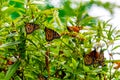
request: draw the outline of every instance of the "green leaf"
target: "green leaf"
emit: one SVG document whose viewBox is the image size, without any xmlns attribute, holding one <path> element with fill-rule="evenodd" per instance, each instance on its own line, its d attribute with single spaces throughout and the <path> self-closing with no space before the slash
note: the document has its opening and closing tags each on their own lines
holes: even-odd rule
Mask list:
<svg viewBox="0 0 120 80">
<path fill-rule="evenodd" d="M 6 74 L 5 79 L 6 80 L 10 80 L 10 79 L 13 75 L 20 65 L 20 63 L 22 62 L 18 61 L 11 66 L 9 68 Z"/>
<path fill-rule="evenodd" d="M 75 59 L 73 57 L 72 59 L 72 65 L 73 69 L 76 69 L 78 64 L 77 63 Z"/>
<path fill-rule="evenodd" d="M 5 75 L 3 72 L 0 72 L 0 80 L 4 80 L 3 79 Z"/>
<path fill-rule="evenodd" d="M 25 39 L 27 40 L 33 44 L 36 48 L 38 48 L 36 44 L 31 40 L 27 38 Z"/>
<path fill-rule="evenodd" d="M 96 25 L 96 18 L 98 17 L 92 17 L 89 16 L 85 17 L 85 18 L 81 20 L 80 24 L 83 26 L 90 25 L 88 26 Z"/>
<path fill-rule="evenodd" d="M 26 77 L 32 80 L 34 79 L 33 75 L 29 74 L 25 74 L 25 78 Z"/>
<path fill-rule="evenodd" d="M 113 49 L 112 47 L 112 51 L 120 47 L 120 45 L 115 46 Z"/>
<path fill-rule="evenodd" d="M 73 70 L 70 66 L 66 65 L 64 65 L 64 68 L 68 69 L 65 71 L 72 73 L 73 71 Z"/>
<path fill-rule="evenodd" d="M 11 15 L 12 20 L 13 19 L 17 19 L 15 18 L 20 17 L 20 14 L 18 12 L 13 12 Z"/>
<path fill-rule="evenodd" d="M 63 9 L 59 10 L 60 14 L 61 17 L 66 16 L 74 16 L 75 14 L 74 10 L 75 12 L 75 10 L 71 8 L 71 4 L 70 6 L 71 2 L 69 0 L 67 1 L 65 1 L 64 5 L 65 4 Z"/>
<path fill-rule="evenodd" d="M 61 26 L 62 26 L 62 24 L 60 18 L 58 16 L 58 11 L 56 11 L 58 10 L 54 11 L 54 18 L 58 25 Z"/>
<path fill-rule="evenodd" d="M 9 3 L 10 5 L 14 5 L 14 7 L 20 8 L 24 8 L 24 1 L 22 0 L 10 0 Z"/>
<path fill-rule="evenodd" d="M 83 67 L 85 72 L 89 72 L 90 71 L 89 67 L 85 66 Z"/>
<path fill-rule="evenodd" d="M 0 48 L 6 47 L 14 45 L 21 43 L 20 41 L 15 41 L 17 42 L 11 42 L 4 44 L 1 45 Z"/>
</svg>

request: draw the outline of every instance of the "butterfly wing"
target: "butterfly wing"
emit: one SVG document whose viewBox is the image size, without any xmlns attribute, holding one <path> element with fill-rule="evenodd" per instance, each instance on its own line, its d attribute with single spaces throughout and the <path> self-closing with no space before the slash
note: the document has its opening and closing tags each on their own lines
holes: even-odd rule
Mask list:
<svg viewBox="0 0 120 80">
<path fill-rule="evenodd" d="M 34 30 L 34 25 L 33 25 L 30 23 L 26 23 L 25 26 L 26 33 L 29 34 L 33 32 Z"/>
<path fill-rule="evenodd" d="M 88 54 L 87 53 L 84 57 L 84 61 L 85 65 L 89 65 L 93 64 L 93 58 Z"/>
<path fill-rule="evenodd" d="M 30 23 L 26 23 L 25 25 L 26 33 L 29 34 L 33 32 L 35 30 L 39 29 L 39 25 L 38 24 Z"/>
<path fill-rule="evenodd" d="M 53 30 L 46 27 L 45 28 L 45 32 L 46 40 L 48 41 L 52 41 L 53 39 L 60 38 L 60 35 L 56 32 Z"/>
<path fill-rule="evenodd" d="M 71 32 L 73 31 L 79 33 L 79 32 L 82 28 L 77 26 L 73 26 L 69 27 L 67 26 L 68 31 Z"/>
<path fill-rule="evenodd" d="M 39 25 L 38 24 L 34 24 L 34 30 L 35 30 L 39 29 Z"/>
<path fill-rule="evenodd" d="M 84 59 L 85 65 L 90 65 L 94 63 L 96 62 L 94 61 L 98 61 L 96 59 L 98 58 L 98 54 L 95 48 L 94 50 L 90 52 L 90 53 L 85 55 Z"/>
<path fill-rule="evenodd" d="M 46 40 L 49 41 L 53 40 L 54 36 L 53 38 L 53 31 L 52 30 L 45 27 L 45 32 Z"/>
<path fill-rule="evenodd" d="M 100 53 L 99 57 L 99 61 L 104 61 L 104 54 L 102 53 Z"/>
<path fill-rule="evenodd" d="M 62 37 L 57 33 L 58 32 L 53 31 L 53 35 L 54 39 Z"/>
<path fill-rule="evenodd" d="M 105 65 L 104 62 L 105 58 L 104 60 L 104 54 L 102 53 L 100 53 L 99 58 L 99 64 L 103 66 Z"/>
</svg>

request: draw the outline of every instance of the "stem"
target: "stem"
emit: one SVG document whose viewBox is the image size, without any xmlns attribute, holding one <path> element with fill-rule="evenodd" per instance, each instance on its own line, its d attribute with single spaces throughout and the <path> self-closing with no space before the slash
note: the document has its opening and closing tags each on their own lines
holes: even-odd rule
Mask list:
<svg viewBox="0 0 120 80">
<path fill-rule="evenodd" d="M 110 65 L 110 76 L 109 80 L 111 80 L 111 73 L 112 65 Z"/>
<path fill-rule="evenodd" d="M 112 69 L 113 65 L 111 63 L 110 65 L 110 75 L 109 80 L 112 80 L 112 74 L 111 76 L 112 72 Z M 113 61 L 111 61 L 111 56 L 109 62 L 109 63 Z"/>
<path fill-rule="evenodd" d="M 49 60 L 50 52 L 50 48 L 46 51 L 45 55 L 45 59 L 46 67 L 48 74 L 48 80 L 50 77 L 50 68 L 49 64 L 50 64 Z"/>
</svg>

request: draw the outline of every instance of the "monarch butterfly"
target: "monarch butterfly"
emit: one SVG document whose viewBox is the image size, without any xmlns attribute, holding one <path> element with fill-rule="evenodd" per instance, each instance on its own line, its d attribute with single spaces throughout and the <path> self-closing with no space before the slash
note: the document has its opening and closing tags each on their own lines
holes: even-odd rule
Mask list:
<svg viewBox="0 0 120 80">
<path fill-rule="evenodd" d="M 68 31 L 71 32 L 73 31 L 79 33 L 79 30 L 83 29 L 81 28 L 83 27 L 73 26 L 69 27 L 71 26 L 67 26 Z"/>
<path fill-rule="evenodd" d="M 30 23 L 26 23 L 25 26 L 26 33 L 29 34 L 33 32 L 35 30 L 39 29 L 39 25 L 38 24 Z"/>
<path fill-rule="evenodd" d="M 85 65 L 87 65 L 98 64 L 103 65 L 104 59 L 104 55 L 101 51 L 99 54 L 96 50 L 96 49 L 90 52 L 90 53 L 85 55 L 84 58 Z"/>
<path fill-rule="evenodd" d="M 46 41 L 52 41 L 54 39 L 62 37 L 58 34 L 58 33 L 53 30 L 46 27 L 45 26 L 44 32 L 45 30 Z"/>
</svg>

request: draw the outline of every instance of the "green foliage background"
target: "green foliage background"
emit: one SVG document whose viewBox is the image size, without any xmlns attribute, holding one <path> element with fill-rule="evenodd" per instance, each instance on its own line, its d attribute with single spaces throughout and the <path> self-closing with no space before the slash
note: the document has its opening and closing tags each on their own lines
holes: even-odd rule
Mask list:
<svg viewBox="0 0 120 80">
<path fill-rule="evenodd" d="M 106 66 L 99 68 L 100 67 L 95 67 L 92 65 L 87 67 L 84 63 L 84 55 L 89 53 L 93 48 L 96 43 L 97 45 L 98 46 L 103 44 L 100 42 L 104 42 L 105 46 L 101 49 L 106 50 L 112 45 L 113 45 L 114 41 L 119 40 L 120 37 L 119 32 L 116 28 L 112 28 L 112 25 L 110 25 L 108 20 L 107 22 L 99 20 L 98 17 L 93 17 L 88 14 L 88 12 L 94 4 L 95 5 L 105 8 L 107 10 L 111 13 L 112 16 L 113 12 L 114 14 L 113 9 L 117 7 L 119 8 L 120 7 L 116 5 L 108 2 L 104 3 L 98 0 L 92 0 L 85 2 L 78 2 L 76 3 L 71 0 L 61 0 L 60 3 L 60 7 L 58 8 L 52 5 L 50 0 L 41 0 L 44 4 L 33 3 L 34 0 L 1 0 L 0 3 L 0 75 L 0 79 L 10 80 L 41 80 L 40 78 L 41 76 L 46 78 L 50 80 L 105 80 L 105 78 L 109 80 L 116 79 L 116 80 L 120 79 L 120 75 L 119 77 L 120 72 L 117 70 L 113 73 L 112 72 L 113 64 L 110 62 L 115 62 L 112 60 L 105 60 L 105 62 Z M 83 33 L 76 33 L 72 32 L 67 35 L 62 35 L 60 39 L 56 39 L 52 41 L 49 44 L 45 39 L 45 35 L 44 28 L 47 27 L 52 29 L 56 31 L 61 34 L 69 32 L 67 30 L 68 23 L 72 25 L 73 26 L 82 26 L 84 31 L 85 30 L 87 31 Z M 28 23 L 31 22 L 35 24 L 39 24 L 40 29 L 35 31 L 31 34 L 27 35 L 25 31 L 25 23 Z M 49 55 L 50 65 L 49 63 L 50 69 L 50 75 L 48 72 L 45 66 L 45 56 L 46 51 L 50 51 L 50 57 Z M 2 58 L 1 57 L 5 57 L 6 58 L 14 61 L 14 64 L 10 65 L 6 65 L 6 60 Z M 61 79 L 62 72 L 66 73 L 63 79 Z M 76 8 L 72 8 L 71 6 L 73 3 L 77 6 Z M 111 52 L 115 49 L 119 47 L 119 45 L 112 48 Z M 59 75 L 57 78 L 55 75 L 55 74 L 57 70 Z M 73 33 L 77 35 L 77 37 L 72 37 Z M 112 64 L 108 69 L 108 63 Z M 86 26 L 90 26 L 87 29 Z M 59 53 L 62 52 L 62 54 Z M 42 80 L 44 80 L 43 77 Z"/>
</svg>

